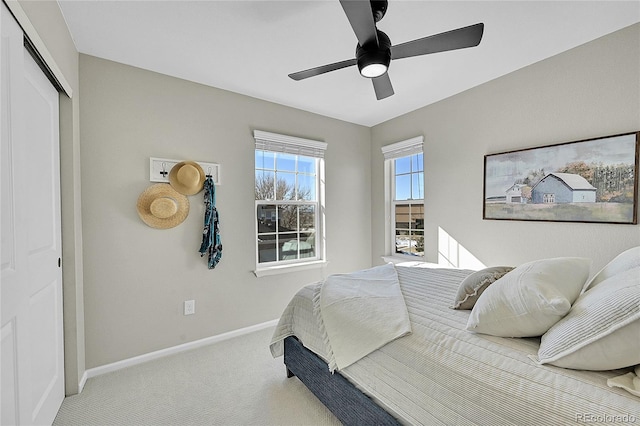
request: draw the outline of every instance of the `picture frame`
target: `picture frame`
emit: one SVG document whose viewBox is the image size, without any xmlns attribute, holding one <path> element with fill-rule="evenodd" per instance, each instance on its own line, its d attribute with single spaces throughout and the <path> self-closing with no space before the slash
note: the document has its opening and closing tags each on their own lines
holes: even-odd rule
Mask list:
<svg viewBox="0 0 640 426">
<path fill-rule="evenodd" d="M 483 220 L 506 220 L 628 224 L 637 225 L 638 193 L 638 176 L 640 131 L 582 140 L 484 155 Z"/>
</svg>

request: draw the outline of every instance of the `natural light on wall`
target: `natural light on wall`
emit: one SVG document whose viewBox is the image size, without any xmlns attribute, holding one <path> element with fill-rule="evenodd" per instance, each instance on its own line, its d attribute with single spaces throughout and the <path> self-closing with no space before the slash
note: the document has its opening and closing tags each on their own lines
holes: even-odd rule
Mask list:
<svg viewBox="0 0 640 426">
<path fill-rule="evenodd" d="M 438 226 L 438 264 L 440 265 L 464 269 L 478 270 L 487 267 L 485 265 L 443 229 Z"/>
</svg>

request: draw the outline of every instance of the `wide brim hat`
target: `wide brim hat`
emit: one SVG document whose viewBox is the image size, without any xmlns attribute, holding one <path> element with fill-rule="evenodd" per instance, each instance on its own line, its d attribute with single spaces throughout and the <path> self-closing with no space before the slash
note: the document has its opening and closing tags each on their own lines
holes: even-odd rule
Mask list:
<svg viewBox="0 0 640 426">
<path fill-rule="evenodd" d="M 175 227 L 185 220 L 189 212 L 189 202 L 186 196 L 176 191 L 171 185 L 164 183 L 159 183 L 151 186 L 141 193 L 137 202 L 137 208 L 138 214 L 144 223 L 151 227 L 159 229 L 167 229 Z"/>
<path fill-rule="evenodd" d="M 169 181 L 172 187 L 181 194 L 188 195 L 192 195 L 196 194 L 202 190 L 206 177 L 202 168 L 198 163 L 191 161 L 182 161 L 184 162 L 177 163 L 171 170 L 169 174 Z"/>
</svg>

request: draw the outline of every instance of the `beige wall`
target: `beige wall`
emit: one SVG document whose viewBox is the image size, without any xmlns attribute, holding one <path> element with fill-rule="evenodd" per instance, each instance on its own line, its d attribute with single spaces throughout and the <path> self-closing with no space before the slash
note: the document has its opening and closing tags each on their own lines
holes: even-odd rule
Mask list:
<svg viewBox="0 0 640 426">
<path fill-rule="evenodd" d="M 165 348 L 272 320 L 277 319 L 293 294 L 304 285 L 320 279 L 328 273 L 349 271 L 370 266 L 371 217 L 356 206 L 370 206 L 370 129 L 271 103 L 81 54 L 80 61 L 83 214 L 84 218 L 86 366 L 91 368 Z M 325 141 L 329 144 L 326 153 L 326 204 L 328 265 L 324 271 L 314 270 L 257 278 L 251 272 L 255 269 L 254 222 L 254 129 Z M 158 230 L 145 226 L 136 213 L 136 201 L 141 192 L 149 186 L 149 157 L 215 162 L 221 165 L 221 185 L 216 187 L 217 205 L 221 218 L 223 259 L 214 270 L 207 270 L 205 259 L 199 257 L 203 217 L 203 193 L 189 197 L 191 209 L 187 220 L 174 229 Z M 196 299 L 196 315 L 182 316 L 182 303 L 189 299 Z"/>
<path fill-rule="evenodd" d="M 65 342 L 65 380 L 67 395 L 78 393 L 80 383 L 85 370 L 84 335 L 83 270 L 82 261 L 82 222 L 80 180 L 79 92 L 79 77 L 78 60 L 79 56 L 57 3 L 50 1 L 19 1 L 20 5 L 40 37 L 73 91 L 72 98 L 60 93 L 60 134 L 61 190 L 63 257 L 64 330 Z"/>
<path fill-rule="evenodd" d="M 424 134 L 425 182 L 425 237 L 426 255 L 429 261 L 438 261 L 438 233 L 440 228 L 486 265 L 515 265 L 539 258 L 559 256 L 586 256 L 594 259 L 593 269 L 597 269 L 624 249 L 640 244 L 640 231 L 638 225 L 623 225 L 505 221 L 482 221 L 483 191 L 483 157 L 488 154 L 640 130 L 640 23 L 507 75 L 447 99 L 376 126 L 372 130 L 372 263 L 381 263 L 380 256 L 385 253 L 384 236 L 381 231 L 384 227 L 383 157 L 380 146 Z"/>
</svg>

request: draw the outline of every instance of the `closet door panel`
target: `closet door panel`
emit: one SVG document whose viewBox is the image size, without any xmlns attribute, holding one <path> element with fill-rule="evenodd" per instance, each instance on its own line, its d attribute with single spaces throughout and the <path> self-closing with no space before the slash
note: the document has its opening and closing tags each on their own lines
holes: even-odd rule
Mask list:
<svg viewBox="0 0 640 426">
<path fill-rule="evenodd" d="M 30 425 L 52 424 L 64 397 L 64 376 L 62 298 L 61 237 L 58 94 L 37 64 L 23 46 L 23 33 L 4 4 L 0 4 L 0 29 L 2 34 L 0 66 L 1 168 L 1 267 L 1 370 L 1 424 Z"/>
</svg>

